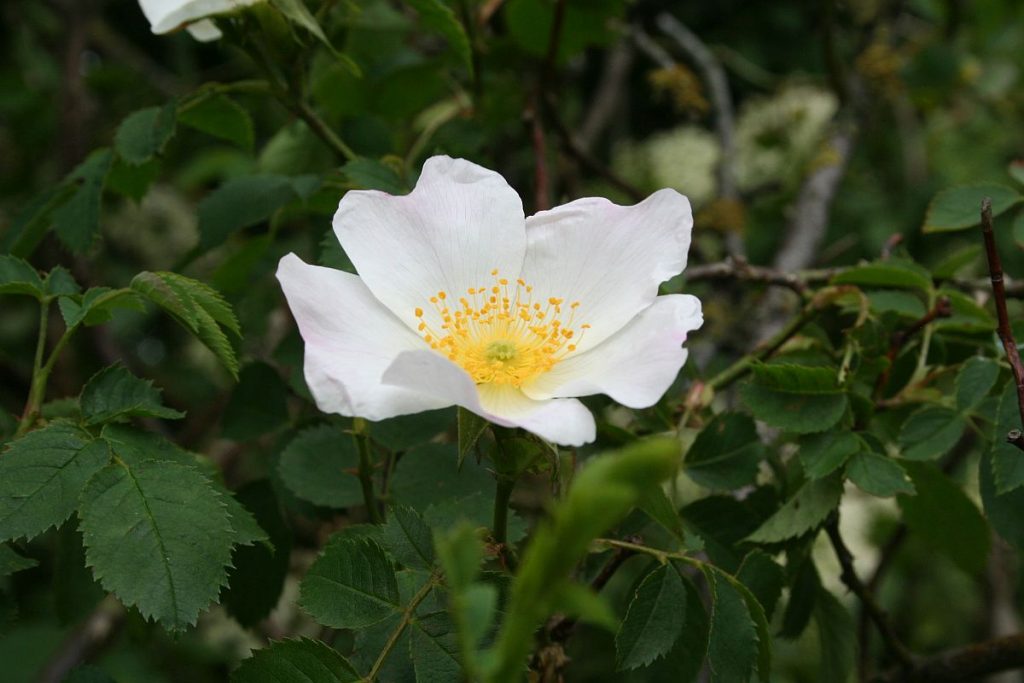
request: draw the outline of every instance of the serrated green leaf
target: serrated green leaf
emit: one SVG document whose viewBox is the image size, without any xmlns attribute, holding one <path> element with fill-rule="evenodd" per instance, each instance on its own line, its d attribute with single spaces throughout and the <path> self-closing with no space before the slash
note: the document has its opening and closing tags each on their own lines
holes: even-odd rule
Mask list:
<svg viewBox="0 0 1024 683">
<path fill-rule="evenodd" d="M 52 212 L 54 229 L 60 239 L 72 252 L 81 253 L 90 247 L 99 230 L 99 217 L 104 183 L 113 159 L 113 154 L 110 149 L 101 149 L 95 151 L 68 176 L 66 182 L 76 188 L 69 198 Z"/>
<path fill-rule="evenodd" d="M 90 289 L 81 296 L 60 296 L 58 303 L 59 309 L 67 327 L 72 328 L 84 323 L 89 326 L 107 322 L 113 317 L 113 311 L 118 308 L 126 308 L 139 311 L 143 309 L 143 304 L 138 295 L 130 290 L 126 289 L 113 289 L 105 287 L 95 287 Z"/>
<path fill-rule="evenodd" d="M 33 432 L 9 444 L 7 450 L 0 454 L 0 541 L 22 537 L 31 538 L 66 520 L 77 507 L 79 494 L 90 478 L 107 464 L 111 455 L 105 443 L 96 441 L 86 432 L 70 424 L 57 422 Z"/>
<path fill-rule="evenodd" d="M 250 546 L 260 543 L 266 543 L 269 539 L 267 533 L 259 524 L 253 514 L 243 506 L 235 496 L 215 482 L 212 483 L 226 509 L 232 532 L 232 541 L 234 545 L 243 546 Z"/>
<path fill-rule="evenodd" d="M 458 448 L 458 464 L 460 468 L 466 456 L 473 448 L 488 426 L 487 420 L 460 406 L 457 410 Z"/>
<path fill-rule="evenodd" d="M 120 157 L 130 164 L 140 165 L 161 153 L 175 131 L 177 105 L 173 101 L 161 107 L 151 107 L 136 111 L 125 118 L 115 134 L 114 143 L 115 149 Z"/>
<path fill-rule="evenodd" d="M 673 565 L 666 564 L 660 566 L 646 576 L 638 587 L 629 605 L 626 615 L 616 636 L 617 665 L 619 670 L 639 668 L 670 652 L 681 633 L 686 617 L 685 609 L 686 595 L 682 579 Z"/>
<path fill-rule="evenodd" d="M 179 109 L 178 121 L 182 124 L 215 137 L 229 141 L 246 150 L 252 150 L 254 141 L 254 131 L 251 117 L 246 109 L 227 97 L 221 95 L 203 96 L 197 101 Z"/>
<path fill-rule="evenodd" d="M 708 664 L 713 682 L 730 683 L 741 683 L 749 679 L 757 663 L 758 655 L 758 643 L 757 628 L 741 593 L 727 580 L 717 572 L 706 571 L 713 599 L 708 648 Z"/>
<path fill-rule="evenodd" d="M 402 195 L 408 192 L 408 187 L 394 168 L 378 160 L 367 158 L 359 158 L 347 162 L 341 169 L 350 182 L 359 189 L 379 190 L 395 195 Z"/>
<path fill-rule="evenodd" d="M 861 449 L 861 442 L 854 433 L 844 430 L 835 430 L 807 436 L 801 439 L 798 453 L 806 475 L 813 479 L 819 479 L 830 474 L 846 462 L 848 458 Z"/>
<path fill-rule="evenodd" d="M 468 37 L 464 28 L 451 8 L 440 0 L 406 0 L 408 4 L 416 10 L 425 26 L 443 36 L 449 44 L 467 70 L 472 74 L 473 70 L 472 56 Z"/>
<path fill-rule="evenodd" d="M 987 563 L 990 540 L 988 526 L 975 505 L 966 495 L 960 486 L 951 480 L 931 463 L 906 462 L 905 467 L 914 484 L 917 494 L 913 496 L 899 495 L 897 499 L 910 532 L 922 540 L 933 549 L 947 556 L 968 573 L 981 574 Z"/>
<path fill-rule="evenodd" d="M 321 624 L 335 628 L 362 628 L 381 621 L 401 608 L 394 568 L 379 545 L 372 540 L 336 538 L 329 543 L 308 572 L 301 585 L 299 605 Z"/>
<path fill-rule="evenodd" d="M 831 283 L 836 285 L 843 284 L 849 284 L 868 287 L 891 288 L 909 288 L 927 291 L 932 288 L 932 277 L 928 270 L 914 262 L 895 259 L 891 259 L 855 266 L 844 270 L 832 278 Z"/>
<path fill-rule="evenodd" d="M 755 423 L 749 416 L 738 413 L 724 413 L 714 417 L 698 435 L 685 457 L 684 470 L 691 479 L 708 488 L 722 490 L 733 490 L 754 482 L 763 454 L 763 446 L 757 435 Z"/>
<path fill-rule="evenodd" d="M 899 494 L 914 494 L 914 488 L 905 471 L 898 463 L 891 459 L 868 450 L 862 450 L 851 458 L 847 465 L 846 474 L 857 486 L 867 493 L 880 497 L 889 497 Z"/>
<path fill-rule="evenodd" d="M 1024 487 L 1019 487 L 1002 494 L 998 493 L 992 466 L 992 454 L 984 454 L 979 460 L 979 489 L 986 516 L 992 527 L 1001 537 L 1018 549 L 1024 549 Z"/>
<path fill-rule="evenodd" d="M 399 563 L 409 568 L 429 570 L 433 568 L 435 561 L 432 533 L 420 514 L 411 508 L 404 506 L 394 506 L 384 529 L 383 541 L 391 554 Z"/>
<path fill-rule="evenodd" d="M 994 360 L 978 356 L 966 360 L 956 378 L 956 406 L 962 412 L 966 412 L 978 405 L 990 391 L 995 384 L 999 374 L 999 366 Z"/>
<path fill-rule="evenodd" d="M 1024 199 L 1017 191 L 1007 186 L 993 183 L 954 186 L 938 193 L 929 204 L 923 228 L 924 233 L 956 231 L 980 224 L 980 209 L 982 200 L 986 197 L 992 198 L 992 216 L 998 216 Z"/>
<path fill-rule="evenodd" d="M 996 494 L 1002 495 L 1014 490 L 1024 484 L 1024 453 L 1013 444 L 1007 442 L 1007 435 L 1012 429 L 1022 430 L 1021 418 L 1015 382 L 1011 380 L 1006 385 L 999 399 L 992 433 L 991 452 L 991 467 L 994 478 Z"/>
<path fill-rule="evenodd" d="M 214 353 L 236 380 L 238 376 L 238 361 L 233 348 L 221 328 L 225 327 L 238 335 L 239 327 L 233 312 L 217 291 L 201 282 L 172 272 L 152 272 L 144 271 L 133 278 L 130 285 L 131 289 L 161 307 L 198 338 Z"/>
<path fill-rule="evenodd" d="M 238 177 L 229 180 L 205 197 L 200 203 L 198 209 L 198 224 L 200 235 L 199 249 L 204 251 L 221 244 L 236 231 L 265 221 L 277 210 L 298 198 L 292 179 L 286 176 L 269 174 Z"/>
<path fill-rule="evenodd" d="M 75 295 L 80 293 L 81 289 L 71 273 L 65 268 L 61 266 L 56 266 L 46 274 L 43 283 L 44 292 L 49 296 Z"/>
<path fill-rule="evenodd" d="M 162 163 L 160 157 L 154 157 L 139 165 L 132 165 L 120 157 L 115 157 L 106 179 L 106 188 L 138 204 L 140 203 L 160 174 Z"/>
<path fill-rule="evenodd" d="M 770 365 L 758 364 L 753 367 L 753 376 L 741 389 L 741 396 L 756 418 L 774 427 L 787 431 L 803 434 L 824 431 L 836 424 L 842 417 L 848 406 L 847 396 L 837 384 L 835 372 L 829 368 L 779 364 Z"/>
<path fill-rule="evenodd" d="M 168 461 L 154 460 L 130 466 L 123 462 L 112 463 L 92 477 L 81 496 L 80 514 L 87 561 L 101 585 L 128 605 L 137 607 L 144 617 L 155 619 L 171 630 L 180 630 L 194 624 L 200 612 L 215 599 L 226 581 L 234 534 L 226 507 L 217 492 L 204 475 L 195 468 Z"/>
<path fill-rule="evenodd" d="M 313 504 L 333 508 L 342 508 L 363 504 L 362 490 L 357 474 L 358 454 L 352 435 L 337 427 L 324 425 L 303 431 L 291 441 L 281 454 L 278 469 L 284 483 L 296 496 Z"/>
<path fill-rule="evenodd" d="M 289 415 L 286 400 L 289 390 L 288 386 L 273 367 L 266 363 L 258 361 L 247 364 L 240 373 L 239 380 L 232 393 L 224 412 L 222 434 L 226 438 L 238 441 L 246 441 L 277 430 L 288 422 Z"/>
<path fill-rule="evenodd" d="M 356 63 L 349 57 L 343 53 L 336 50 L 324 32 L 316 18 L 309 10 L 302 0 L 270 0 L 271 4 L 276 8 L 291 22 L 309 32 L 330 51 L 333 56 L 355 76 L 361 76 L 361 71 Z"/>
<path fill-rule="evenodd" d="M 0 294 L 22 294 L 42 299 L 45 291 L 44 284 L 37 271 L 30 265 L 22 259 L 9 255 L 0 255 Z"/>
<path fill-rule="evenodd" d="M 825 478 L 806 482 L 789 501 L 763 523 L 758 529 L 748 536 L 747 540 L 757 543 L 775 543 L 804 534 L 821 524 L 837 506 L 842 495 L 842 487 L 841 478 L 835 475 Z"/>
<path fill-rule="evenodd" d="M 275 642 L 268 648 L 255 651 L 252 657 L 245 660 L 231 675 L 231 683 L 356 683 L 363 679 L 342 655 L 322 642 L 303 638 L 298 640 L 288 640 Z"/>
<path fill-rule="evenodd" d="M 168 440 L 157 434 L 140 430 L 124 424 L 109 423 L 103 426 L 101 438 L 105 441 L 116 456 L 131 466 L 144 462 L 156 460 L 168 461 L 196 468 L 210 477 L 213 473 L 213 468 L 210 462 L 202 459 L 196 454 L 185 450 Z"/>
<path fill-rule="evenodd" d="M 934 460 L 948 452 L 959 440 L 967 426 L 963 418 L 953 410 L 944 407 L 928 405 L 921 408 L 910 415 L 903 424 L 898 438 L 902 451 L 902 457 L 908 460 Z"/>
<path fill-rule="evenodd" d="M 685 606 L 680 607 L 686 615 L 682 630 L 673 647 L 664 657 L 637 672 L 639 680 L 668 681 L 675 683 L 692 683 L 697 680 L 700 673 L 704 667 L 708 644 L 709 628 L 708 616 L 699 592 L 693 584 L 681 571 L 680 563 L 673 562 L 682 577 L 686 595 Z"/>
<path fill-rule="evenodd" d="M 162 403 L 162 391 L 154 387 L 151 381 L 138 378 L 121 365 L 114 365 L 100 371 L 87 382 L 80 395 L 80 404 L 83 416 L 87 424 L 92 425 L 133 417 L 152 417 L 170 419 L 183 418 L 184 413 L 165 407 Z"/>
<path fill-rule="evenodd" d="M 456 681 L 463 677 L 463 671 L 459 659 L 459 646 L 458 639 L 452 620 L 446 612 L 435 612 L 415 618 L 411 626 L 409 648 L 417 683 L 432 683 L 436 681 Z"/>
<path fill-rule="evenodd" d="M 33 559 L 25 557 L 19 554 L 7 544 L 0 543 L 0 578 L 4 577 L 17 572 L 37 566 L 38 562 Z"/>
</svg>

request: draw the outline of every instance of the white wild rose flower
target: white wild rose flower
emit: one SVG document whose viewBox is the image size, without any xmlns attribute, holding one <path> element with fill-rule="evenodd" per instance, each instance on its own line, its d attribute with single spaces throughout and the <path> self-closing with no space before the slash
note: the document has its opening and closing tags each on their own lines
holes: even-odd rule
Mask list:
<svg viewBox="0 0 1024 683">
<path fill-rule="evenodd" d="M 307 264 L 291 253 L 281 259 L 277 275 L 305 342 L 305 379 L 321 411 L 374 420 L 459 405 L 498 425 L 523 428 L 552 442 L 576 446 L 595 439 L 594 417 L 576 397 L 602 393 L 633 409 L 654 405 L 673 382 L 688 355 L 681 343 L 702 324 L 701 302 L 691 295 L 658 295 L 659 284 L 685 269 L 693 219 L 688 199 L 673 190 L 660 190 L 635 206 L 618 206 L 603 198 L 585 198 L 525 218 L 520 197 L 499 174 L 464 160 L 440 156 L 428 159 L 413 193 L 398 197 L 377 191 L 350 191 L 342 198 L 333 222 L 335 234 L 360 275 Z"/>
<path fill-rule="evenodd" d="M 156 34 L 164 34 L 185 27 L 195 39 L 206 42 L 218 39 L 223 35 L 209 17 L 230 13 L 266 0 L 139 0 L 140 7 L 150 24 L 152 32 Z"/>
</svg>

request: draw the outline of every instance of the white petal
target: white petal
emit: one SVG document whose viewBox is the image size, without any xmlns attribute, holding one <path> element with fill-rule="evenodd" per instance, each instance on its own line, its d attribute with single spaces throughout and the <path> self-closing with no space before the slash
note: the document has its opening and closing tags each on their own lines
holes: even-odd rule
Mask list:
<svg viewBox="0 0 1024 683">
<path fill-rule="evenodd" d="M 602 393 L 631 408 L 646 408 L 657 402 L 674 381 L 687 356 L 687 350 L 681 347 L 689 332 L 699 328 L 703 321 L 700 301 L 691 295 L 668 295 L 659 297 L 624 328 L 597 346 L 579 355 L 573 354 L 522 388 L 527 395 L 538 400 L 556 397 L 581 396 Z"/>
<path fill-rule="evenodd" d="M 385 370 L 401 352 L 425 348 L 426 344 L 377 301 L 358 277 L 341 271 L 306 264 L 293 253 L 281 258 L 277 275 L 305 343 L 304 370 L 307 384 L 320 409 L 327 412 L 376 420 L 448 406 L 453 403 L 431 393 L 421 393 L 382 383 L 381 378 Z"/>
<path fill-rule="evenodd" d="M 221 31 L 211 19 L 204 19 L 187 26 L 187 30 L 194 39 L 200 42 L 210 42 L 220 39 L 223 35 Z"/>
<path fill-rule="evenodd" d="M 577 345 L 580 351 L 593 347 L 617 331 L 654 300 L 660 283 L 678 274 L 685 268 L 693 221 L 690 205 L 685 196 L 666 188 L 657 192 L 635 206 L 620 206 L 601 198 L 584 198 L 527 218 L 527 252 L 522 277 L 544 296 L 563 298 L 566 302 L 579 301 L 573 325 L 578 334 L 583 323 L 591 325 Z"/>
<path fill-rule="evenodd" d="M 266 0 L 139 0 L 140 7 L 150 23 L 152 32 L 158 34 L 171 32 L 185 25 L 208 17 L 231 12 L 241 8 L 261 2 Z M 208 27 L 200 27 L 202 38 L 196 37 L 201 40 L 209 40 Z"/>
<path fill-rule="evenodd" d="M 372 293 L 412 328 L 418 323 L 414 314 L 416 307 L 424 308 L 432 325 L 430 297 L 442 290 L 457 300 L 468 288 L 493 285 L 492 270 L 497 269 L 506 277 L 515 279 L 522 265 L 526 241 L 524 215 L 520 198 L 500 175 L 464 160 L 438 156 L 428 159 L 414 191 L 407 196 L 394 196 L 378 191 L 350 191 L 343 197 L 334 218 L 334 228 L 341 244 Z"/>
<path fill-rule="evenodd" d="M 475 385 L 467 373 L 449 360 L 432 351 L 409 351 L 401 354 L 384 374 L 384 382 L 418 392 L 430 392 L 443 397 L 447 403 L 459 405 L 498 425 L 509 427 L 521 427 L 551 442 L 569 446 L 579 446 L 594 440 L 596 429 L 593 417 L 583 404 L 574 399 L 560 399 L 535 401 L 509 385 Z"/>
</svg>

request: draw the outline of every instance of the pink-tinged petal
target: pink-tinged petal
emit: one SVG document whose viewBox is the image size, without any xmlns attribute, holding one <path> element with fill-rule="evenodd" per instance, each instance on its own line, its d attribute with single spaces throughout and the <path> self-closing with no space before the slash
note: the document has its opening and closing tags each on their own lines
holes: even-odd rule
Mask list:
<svg viewBox="0 0 1024 683">
<path fill-rule="evenodd" d="M 304 373 L 308 387 L 321 411 L 376 420 L 443 407 L 453 404 L 434 392 L 421 393 L 381 382 L 382 374 L 400 353 L 425 348 L 425 343 L 378 302 L 358 277 L 341 271 L 307 264 L 292 253 L 281 258 L 277 275 L 305 343 Z"/>
<path fill-rule="evenodd" d="M 447 403 L 459 405 L 498 425 L 509 427 L 520 427 L 552 442 L 568 446 L 579 446 L 594 440 L 596 431 L 593 415 L 576 399 L 532 400 L 513 386 L 496 384 L 476 385 L 465 371 L 434 351 L 409 351 L 400 354 L 384 374 L 384 382 L 414 392 L 429 392 L 442 397 Z"/>
<path fill-rule="evenodd" d="M 658 297 L 620 331 L 586 352 L 571 355 L 523 387 L 525 394 L 537 400 L 602 393 L 630 408 L 644 408 L 655 404 L 672 384 L 689 354 L 682 346 L 689 332 L 698 329 L 703 323 L 701 304 L 697 298 L 689 295 L 667 295 Z"/>
<path fill-rule="evenodd" d="M 591 325 L 578 343 L 579 351 L 592 348 L 617 331 L 653 302 L 660 283 L 682 272 L 686 264 L 693 221 L 689 200 L 675 190 L 665 189 L 657 192 L 635 206 L 621 206 L 600 198 L 584 198 L 527 218 L 527 250 L 522 277 L 544 295 L 562 298 L 567 302 L 580 301 L 572 326 L 579 334 L 582 323 Z"/>
<path fill-rule="evenodd" d="M 427 160 L 415 189 L 407 196 L 394 196 L 378 191 L 351 191 L 342 198 L 334 218 L 334 228 L 339 241 L 372 293 L 411 328 L 417 326 L 416 308 L 424 309 L 427 321 L 435 330 L 440 327 L 429 300 L 441 290 L 454 302 L 470 288 L 493 285 L 495 268 L 507 278 L 515 278 L 522 266 L 526 243 L 524 214 L 519 196 L 499 174 L 464 160 L 437 155 Z"/>
<path fill-rule="evenodd" d="M 140 7 L 151 25 L 152 32 L 158 34 L 167 33 L 207 17 L 233 12 L 244 7 L 260 3 L 266 0 L 139 0 Z M 209 21 L 198 27 L 199 35 L 193 34 L 200 40 L 210 40 L 220 36 L 220 32 Z M 211 29 L 216 32 L 216 37 L 211 33 Z"/>
</svg>

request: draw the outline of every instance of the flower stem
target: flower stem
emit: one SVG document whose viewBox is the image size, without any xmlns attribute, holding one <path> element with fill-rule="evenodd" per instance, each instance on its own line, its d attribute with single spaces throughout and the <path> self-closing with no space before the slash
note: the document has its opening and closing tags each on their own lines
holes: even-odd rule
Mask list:
<svg viewBox="0 0 1024 683">
<path fill-rule="evenodd" d="M 362 489 L 364 501 L 370 523 L 377 524 L 382 522 L 381 516 L 374 490 L 373 477 L 373 467 L 370 444 L 365 420 L 356 417 L 353 422 L 354 430 L 354 436 L 359 454 L 358 474 Z"/>
<path fill-rule="evenodd" d="M 43 358 L 45 351 L 49 314 L 49 299 L 44 299 L 40 304 L 40 315 L 38 336 L 33 365 L 32 379 L 26 405 L 14 437 L 19 438 L 27 432 L 37 419 L 45 393 L 48 376 L 48 372 L 43 373 Z"/>
<path fill-rule="evenodd" d="M 496 480 L 496 491 L 494 505 L 492 537 L 495 543 L 504 545 L 507 541 L 507 529 L 508 511 L 510 498 L 515 485 L 515 479 L 499 474 Z"/>
</svg>

